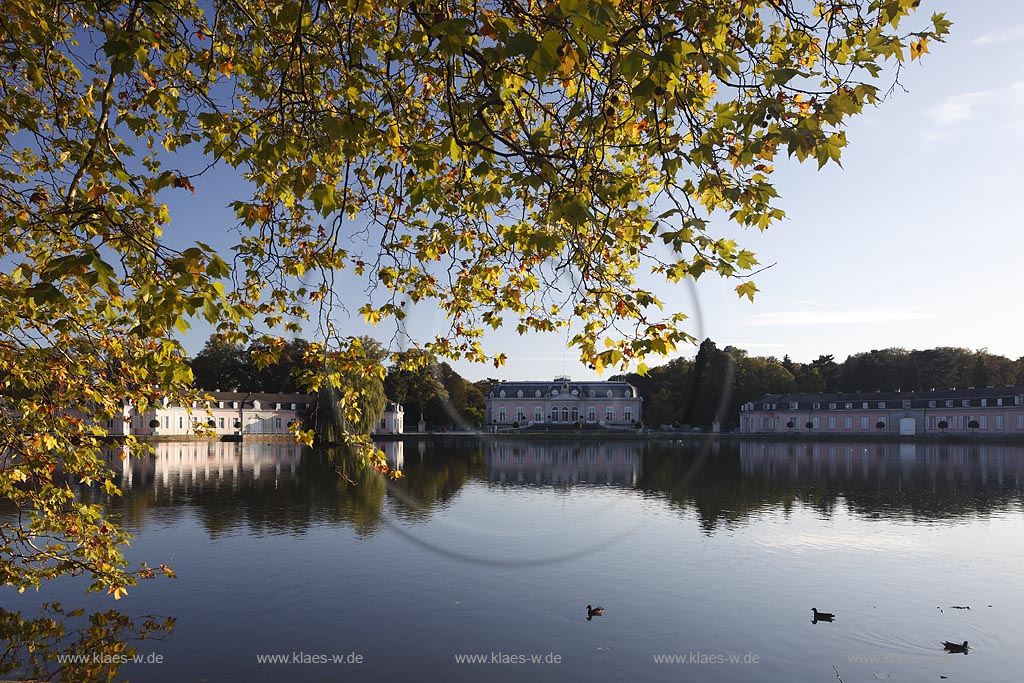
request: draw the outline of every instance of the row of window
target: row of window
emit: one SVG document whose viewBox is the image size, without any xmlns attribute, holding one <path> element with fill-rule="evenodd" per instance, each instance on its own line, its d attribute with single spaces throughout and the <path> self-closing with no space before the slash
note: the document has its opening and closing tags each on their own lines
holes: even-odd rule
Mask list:
<svg viewBox="0 0 1024 683">
<path fill-rule="evenodd" d="M 239 401 L 193 401 L 190 406 L 194 409 L 206 407 L 214 407 L 213 404 L 216 404 L 216 408 L 223 409 L 237 409 L 241 406 Z M 282 410 L 301 411 L 307 409 L 307 404 L 303 403 L 295 403 L 273 402 L 273 409 L 278 410 Z M 250 408 L 257 410 L 263 409 L 266 410 L 271 409 L 269 404 L 261 407 L 262 401 L 253 399 L 255 400 L 246 401 L 242 407 L 247 409 Z M 132 406 L 131 401 L 125 401 L 126 405 Z M 163 404 L 167 407 L 167 401 Z"/>
<path fill-rule="evenodd" d="M 592 464 L 597 464 L 597 455 L 592 453 L 585 456 L 578 454 L 565 454 L 559 455 L 535 453 L 532 459 L 534 463 L 541 464 L 566 464 L 570 463 L 577 464 L 584 462 Z M 511 456 L 513 464 L 525 464 L 529 459 L 525 453 L 512 453 Z M 495 456 L 497 462 L 503 463 L 507 461 L 509 455 L 503 452 Z M 632 454 L 627 453 L 622 456 L 622 463 L 631 464 L 633 459 Z M 615 456 L 609 452 L 604 458 L 606 463 L 614 464 Z"/>
<path fill-rule="evenodd" d="M 928 401 L 928 408 L 940 407 L 939 403 L 948 408 L 954 407 L 959 403 L 959 407 L 972 407 L 971 399 L 956 400 L 952 399 L 947 399 L 942 401 L 934 400 Z M 912 401 L 908 399 L 900 401 L 880 401 L 875 403 L 876 409 L 896 408 L 898 403 L 904 409 L 911 408 Z M 990 399 L 986 398 L 976 399 L 975 407 L 999 407 L 1004 406 L 1004 397 Z M 843 409 L 851 410 L 857 408 L 865 410 L 871 409 L 871 402 L 864 401 L 860 402 L 843 402 Z M 762 404 L 762 410 L 778 410 L 778 404 Z M 1024 397 L 1017 395 L 1014 399 L 1014 405 L 1024 405 Z M 839 402 L 828 402 L 828 410 L 834 410 L 839 409 Z M 789 410 L 799 410 L 799 402 L 793 401 L 789 403 Z M 819 402 L 812 402 L 812 409 L 821 409 L 823 404 Z M 751 409 L 757 408 L 753 404 L 749 404 Z"/>
<path fill-rule="evenodd" d="M 554 423 L 560 422 L 565 423 L 577 422 L 580 418 L 578 408 L 571 408 L 563 407 L 560 411 L 555 409 L 547 416 L 547 420 Z M 507 408 L 501 405 L 498 409 L 497 422 L 508 422 Z M 621 419 L 625 422 L 633 422 L 633 416 L 632 407 L 624 407 Z M 534 410 L 533 423 L 544 423 L 545 417 L 542 410 L 538 407 Z M 525 410 L 521 407 L 517 407 L 514 420 L 520 422 L 525 422 L 527 418 Z M 605 422 L 615 421 L 615 409 L 608 405 L 605 409 Z M 593 423 L 597 421 L 596 407 L 589 407 L 586 417 L 587 422 Z"/>
<path fill-rule="evenodd" d="M 872 428 L 883 430 L 888 426 L 884 417 L 873 418 L 866 416 L 862 416 L 859 421 L 860 430 L 868 430 Z M 782 423 L 787 429 L 802 429 L 807 427 L 806 422 L 802 423 L 795 417 L 786 418 Z M 762 430 L 775 430 L 777 422 L 775 418 L 761 418 Z M 810 421 L 812 430 L 821 429 L 822 417 L 812 417 Z M 838 418 L 830 416 L 827 420 L 828 429 L 833 430 L 837 428 Z M 845 417 L 844 422 L 844 429 L 854 429 L 854 417 Z"/>
<path fill-rule="evenodd" d="M 626 398 L 632 397 L 633 393 L 631 389 L 625 389 L 621 395 Z M 558 396 L 560 392 L 557 388 L 551 388 L 547 393 L 551 396 Z M 614 394 L 613 389 L 607 389 L 604 393 L 607 398 L 613 398 Z M 503 389 L 498 391 L 497 398 L 506 398 L 506 391 Z M 593 389 L 588 390 L 588 396 L 592 398 L 597 397 L 597 392 Z M 574 397 L 580 395 L 579 389 L 573 388 L 570 393 Z M 524 391 L 520 389 L 516 392 L 516 397 L 521 398 L 525 397 Z M 534 396 L 538 398 L 542 397 L 542 391 L 538 389 L 534 391 Z"/>
<path fill-rule="evenodd" d="M 978 429 L 985 430 L 989 429 L 989 415 L 972 416 L 954 415 L 956 416 L 929 416 L 928 428 L 932 430 L 949 429 L 953 430 Z M 796 417 L 785 418 L 781 423 L 775 418 L 760 418 L 761 431 L 774 431 L 780 423 L 788 429 L 801 429 L 806 427 L 806 423 L 801 424 Z M 883 416 L 875 418 L 867 416 L 859 417 L 860 431 L 867 431 L 873 428 L 883 431 L 889 426 Z M 1005 429 L 1003 415 L 994 415 L 993 426 L 996 431 Z M 826 422 L 828 430 L 837 430 L 839 417 L 828 417 Z M 843 420 L 843 428 L 849 430 L 854 428 L 855 418 L 846 416 Z M 812 417 L 810 421 L 812 430 L 821 429 L 822 417 Z M 1024 415 L 1016 415 L 1016 430 L 1024 430 Z M 971 427 L 972 423 L 977 423 L 977 427 Z M 758 418 L 752 418 L 754 425 Z"/>
<path fill-rule="evenodd" d="M 306 409 L 306 404 L 288 403 L 275 402 L 273 405 L 275 410 L 286 410 L 297 411 Z M 217 408 L 222 409 L 230 408 L 231 409 L 239 409 L 239 401 L 217 401 Z M 270 409 L 269 405 L 267 406 L 261 406 L 261 402 L 257 400 L 246 402 L 247 405 L 242 407 L 251 408 L 256 410 L 265 409 Z M 192 407 L 194 408 L 201 407 L 194 403 Z"/>
<path fill-rule="evenodd" d="M 931 429 L 948 429 L 959 430 L 975 428 L 985 430 L 989 429 L 989 416 L 985 415 L 973 416 L 958 416 L 929 416 L 929 425 Z M 993 420 L 993 429 L 998 430 L 1004 430 L 1004 415 L 994 415 Z M 1024 415 L 1018 415 L 1016 419 L 1016 428 L 1024 431 Z M 974 422 L 978 423 L 976 427 L 971 427 Z M 940 425 L 945 422 L 945 426 Z"/>
<path fill-rule="evenodd" d="M 149 427 L 150 420 L 146 420 L 144 415 L 137 414 L 132 417 L 131 422 L 132 427 L 136 429 L 144 427 Z M 160 421 L 162 423 L 156 428 L 165 430 L 171 428 L 171 417 L 164 415 Z M 280 430 L 283 426 L 283 420 L 280 416 L 273 418 L 273 427 Z M 220 417 L 216 419 L 216 427 L 220 429 L 225 429 L 225 417 Z M 201 419 L 193 416 L 190 420 L 190 427 L 194 427 L 202 423 Z M 179 430 L 184 429 L 184 416 L 178 416 L 177 427 Z M 114 420 L 107 420 L 107 429 L 113 429 L 114 425 Z"/>
</svg>

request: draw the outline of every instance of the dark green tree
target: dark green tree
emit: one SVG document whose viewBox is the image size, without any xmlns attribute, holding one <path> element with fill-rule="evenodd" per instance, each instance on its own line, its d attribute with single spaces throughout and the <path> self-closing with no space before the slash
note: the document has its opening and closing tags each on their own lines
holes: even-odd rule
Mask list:
<svg viewBox="0 0 1024 683">
<path fill-rule="evenodd" d="M 207 390 L 229 390 L 252 391 L 255 387 L 255 366 L 250 357 L 242 346 L 221 340 L 215 335 L 211 335 L 200 352 L 189 361 L 196 387 Z"/>
<path fill-rule="evenodd" d="M 431 425 L 446 425 L 454 423 L 449 406 L 449 396 L 441 377 L 441 367 L 434 357 L 425 351 L 411 350 L 399 354 L 396 362 L 389 368 L 384 385 L 389 398 L 400 403 L 404 406 L 407 418 L 418 421 L 421 417 Z"/>
</svg>

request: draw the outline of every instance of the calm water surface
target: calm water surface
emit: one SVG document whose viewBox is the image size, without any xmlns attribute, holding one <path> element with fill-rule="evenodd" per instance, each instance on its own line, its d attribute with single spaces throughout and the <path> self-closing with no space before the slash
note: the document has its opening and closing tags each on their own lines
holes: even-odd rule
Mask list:
<svg viewBox="0 0 1024 683">
<path fill-rule="evenodd" d="M 133 617 L 154 613 L 177 619 L 166 640 L 138 643 L 138 652 L 162 654 L 163 664 L 126 665 L 119 674 L 137 681 L 531 680 L 768 681 L 865 681 L 1020 681 L 1019 645 L 1024 639 L 1024 448 L 1013 446 L 789 442 L 693 443 L 477 441 L 387 444 L 407 476 L 393 485 L 348 465 L 340 477 L 328 456 L 289 445 L 161 444 L 155 457 L 132 463 L 121 478 L 125 494 L 114 510 L 136 538 L 128 552 L 132 560 L 172 564 L 180 579 L 147 581 L 119 602 L 85 593 L 81 581 L 54 582 L 35 595 L 0 592 L 3 608 L 33 615 L 43 599 L 96 610 L 115 607 Z M 363 663 L 294 664 L 294 657 L 353 655 Z M 971 641 L 969 656 L 943 653 L 943 640 Z M 811 623 L 811 606 L 838 615 L 833 623 Z M 586 604 L 603 605 L 604 615 L 587 621 Z M 258 655 L 289 657 L 289 663 L 259 663 Z M 482 655 L 485 663 L 457 663 L 463 655 Z"/>
</svg>

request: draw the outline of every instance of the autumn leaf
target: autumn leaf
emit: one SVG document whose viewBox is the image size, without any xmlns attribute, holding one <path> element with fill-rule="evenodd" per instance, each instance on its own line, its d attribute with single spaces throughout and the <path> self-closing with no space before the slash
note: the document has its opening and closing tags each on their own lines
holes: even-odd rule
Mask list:
<svg viewBox="0 0 1024 683">
<path fill-rule="evenodd" d="M 928 45 L 928 38 L 923 37 L 918 41 L 911 41 L 910 48 L 911 46 L 911 60 L 919 59 L 924 54 L 929 52 Z"/>
<path fill-rule="evenodd" d="M 579 62 L 579 57 L 572 43 L 567 41 L 557 49 L 558 63 L 557 71 L 563 79 L 567 79 L 574 73 Z"/>
<path fill-rule="evenodd" d="M 195 188 L 190 181 L 189 177 L 183 176 L 176 176 L 172 183 L 175 188 L 182 188 L 190 190 L 194 195 L 195 191 Z"/>
<path fill-rule="evenodd" d="M 735 287 L 735 290 L 740 297 L 747 297 L 750 301 L 754 301 L 754 296 L 758 289 L 753 281 L 747 281 Z"/>
</svg>

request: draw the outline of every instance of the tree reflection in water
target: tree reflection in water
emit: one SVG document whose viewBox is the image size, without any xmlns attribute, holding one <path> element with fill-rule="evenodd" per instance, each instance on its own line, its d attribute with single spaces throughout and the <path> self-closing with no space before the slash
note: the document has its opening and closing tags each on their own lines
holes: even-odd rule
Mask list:
<svg viewBox="0 0 1024 683">
<path fill-rule="evenodd" d="M 152 515 L 173 516 L 194 512 L 213 539 L 242 527 L 258 533 L 302 534 L 324 524 L 345 524 L 364 536 L 374 534 L 390 521 L 421 524 L 451 505 L 467 483 L 502 488 L 532 487 L 565 490 L 578 486 L 626 489 L 666 500 L 679 514 L 695 511 L 706 534 L 772 509 L 813 508 L 830 517 L 840 504 L 857 515 L 943 519 L 975 515 L 1024 505 L 1024 446 L 993 443 L 928 443 L 729 440 L 695 438 L 669 441 L 621 440 L 438 440 L 382 443 L 393 466 L 402 468 L 405 478 L 389 482 L 344 449 L 310 451 L 294 444 L 157 444 L 157 456 L 127 466 L 121 481 L 127 495 L 110 503 L 130 531 L 140 533 Z"/>
<path fill-rule="evenodd" d="M 82 609 L 68 610 L 58 603 L 42 603 L 38 617 L 23 617 L 21 612 L 0 609 L 0 677 L 14 676 L 22 680 L 82 682 L 122 680 L 119 675 L 123 666 L 138 655 L 146 658 L 150 653 L 140 655 L 137 644 L 147 640 L 164 640 L 172 633 L 175 622 L 175 618 L 150 615 L 132 618 L 113 609 L 85 615 Z"/>
</svg>

